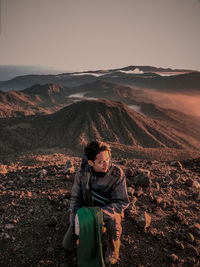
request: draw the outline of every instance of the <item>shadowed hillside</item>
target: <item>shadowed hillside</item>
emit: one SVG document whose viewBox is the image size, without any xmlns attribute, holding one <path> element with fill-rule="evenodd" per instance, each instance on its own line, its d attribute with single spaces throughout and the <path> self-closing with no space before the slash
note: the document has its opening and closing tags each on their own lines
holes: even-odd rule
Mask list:
<svg viewBox="0 0 200 267">
<path fill-rule="evenodd" d="M 72 103 L 78 99 L 80 99 L 80 95 L 82 95 L 82 98 L 106 98 L 112 100 L 119 100 L 125 102 L 125 103 L 131 100 L 131 103 L 135 103 L 134 98 L 137 98 L 137 96 L 131 88 L 110 83 L 101 81 L 97 81 L 93 83 L 89 83 L 76 87 L 69 88 L 52 84 L 46 84 L 44 85 L 36 84 L 28 88 L 21 91 L 0 92 L 0 117 L 17 117 L 25 115 L 26 116 L 38 114 L 49 114 L 54 112 L 58 110 L 67 105 Z"/>
<path fill-rule="evenodd" d="M 52 84 L 41 85 L 37 84 L 33 86 L 22 91 L 0 92 L 0 117 L 13 117 L 26 116 L 40 114 L 49 114 L 54 112 L 60 109 L 70 103 L 72 103 L 72 100 L 66 98 L 67 89 L 62 86 L 59 86 Z"/>
<path fill-rule="evenodd" d="M 148 118 L 136 112 L 119 102 L 104 100 L 85 100 L 73 104 L 53 114 L 44 116 L 4 119 L 1 120 L 0 136 L 0 146 L 2 154 L 27 151 L 35 149 L 60 148 L 64 148 L 75 153 L 89 141 L 93 139 L 98 139 L 110 143 L 120 154 L 120 150 L 128 152 L 139 151 L 147 149 L 164 149 L 191 150 L 195 150 L 200 147 L 199 140 L 199 133 L 192 137 L 187 135 L 181 127 L 179 129 L 172 124 L 153 119 Z"/>
</svg>

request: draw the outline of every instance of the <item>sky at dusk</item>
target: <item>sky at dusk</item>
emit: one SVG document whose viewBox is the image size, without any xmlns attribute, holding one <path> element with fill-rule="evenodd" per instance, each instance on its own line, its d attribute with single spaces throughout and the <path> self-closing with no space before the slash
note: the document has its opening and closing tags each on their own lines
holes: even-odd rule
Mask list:
<svg viewBox="0 0 200 267">
<path fill-rule="evenodd" d="M 117 68 L 133 65 L 149 65 L 158 67 L 181 68 L 200 70 L 200 0 L 58 0 L 1 0 L 0 35 L 0 65 L 14 65 L 47 66 L 68 71 L 80 71 Z"/>
</svg>

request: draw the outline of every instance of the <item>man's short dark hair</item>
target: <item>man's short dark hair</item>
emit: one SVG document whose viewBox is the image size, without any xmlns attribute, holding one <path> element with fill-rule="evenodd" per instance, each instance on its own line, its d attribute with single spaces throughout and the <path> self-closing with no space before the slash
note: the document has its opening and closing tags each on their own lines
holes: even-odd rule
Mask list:
<svg viewBox="0 0 200 267">
<path fill-rule="evenodd" d="M 111 152 L 109 145 L 108 145 L 105 143 L 97 141 L 93 141 L 91 142 L 85 147 L 84 152 L 88 160 L 90 160 L 94 162 L 94 161 L 96 158 L 97 154 L 98 154 L 103 151 L 108 151 L 110 156 Z"/>
</svg>

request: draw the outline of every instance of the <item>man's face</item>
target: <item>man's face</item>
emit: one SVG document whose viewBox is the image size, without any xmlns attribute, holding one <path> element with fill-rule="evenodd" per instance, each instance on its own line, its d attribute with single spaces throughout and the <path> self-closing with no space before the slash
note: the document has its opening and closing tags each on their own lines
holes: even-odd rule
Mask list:
<svg viewBox="0 0 200 267">
<path fill-rule="evenodd" d="M 94 162 L 90 160 L 88 161 L 89 165 L 91 165 L 96 172 L 107 172 L 107 171 L 109 167 L 110 160 L 110 156 L 108 151 L 101 151 L 98 155 L 97 153 L 96 160 L 95 158 Z"/>
</svg>

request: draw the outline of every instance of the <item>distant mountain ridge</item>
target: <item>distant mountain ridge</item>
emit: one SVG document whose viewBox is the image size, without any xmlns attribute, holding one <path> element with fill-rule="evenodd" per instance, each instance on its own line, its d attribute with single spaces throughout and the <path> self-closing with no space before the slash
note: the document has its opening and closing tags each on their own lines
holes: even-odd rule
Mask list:
<svg viewBox="0 0 200 267">
<path fill-rule="evenodd" d="M 74 87 L 87 83 L 91 83 L 99 80 L 125 85 L 129 85 L 152 89 L 169 90 L 187 90 L 187 89 L 199 91 L 200 76 L 200 72 L 187 70 L 176 70 L 152 67 L 150 66 L 130 66 L 123 68 L 119 69 L 105 70 L 78 72 L 70 73 L 65 73 L 54 75 L 30 75 L 18 76 L 10 80 L 6 81 L 0 81 L 0 90 L 5 91 L 18 90 L 22 90 L 32 86 L 35 84 L 40 84 L 42 85 L 51 83 L 56 84 L 61 86 Z M 167 75 L 169 76 L 162 76 Z"/>
<path fill-rule="evenodd" d="M 37 75 L 44 74 L 56 74 L 64 72 L 64 70 L 58 69 L 54 69 L 56 68 L 45 66 L 47 67 L 42 66 L 26 65 L 0 65 L 0 81 L 6 81 L 14 78 L 14 77 L 31 74 L 39 74 Z"/>
</svg>

